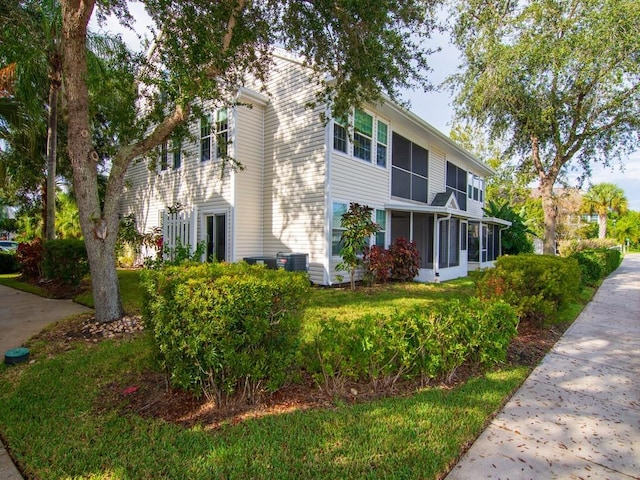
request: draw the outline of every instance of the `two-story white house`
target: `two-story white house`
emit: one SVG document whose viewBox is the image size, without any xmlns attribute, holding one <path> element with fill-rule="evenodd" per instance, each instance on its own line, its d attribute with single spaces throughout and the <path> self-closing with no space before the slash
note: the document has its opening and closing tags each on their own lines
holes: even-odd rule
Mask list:
<svg viewBox="0 0 640 480">
<path fill-rule="evenodd" d="M 491 169 L 420 118 L 389 101 L 351 112 L 351 119 L 321 121 L 322 108 L 310 109 L 306 106 L 314 97 L 310 72 L 297 59 L 279 51 L 267 87 L 269 96 L 244 88 L 238 92 L 238 103 L 235 107 L 212 106 L 206 115 L 190 127 L 195 142 L 163 146 L 154 170 L 142 161 L 130 165 L 121 202 L 122 215 L 134 213 L 141 231 L 160 225 L 169 205 L 182 204 L 186 222 L 181 235 L 183 243 L 206 242 L 206 257 L 226 261 L 239 261 L 246 257 L 273 256 L 280 252 L 308 253 L 310 279 L 314 284 L 331 285 L 344 273 L 335 271 L 340 259 L 341 216 L 352 202 L 368 205 L 381 229 L 370 242 L 388 247 L 399 236 L 416 242 L 421 258 L 419 281 L 445 280 L 467 275 L 468 270 L 491 265 L 500 252 L 500 232 L 510 224 L 499 219 L 483 218 L 484 184 Z M 222 157 L 226 154 L 242 164 L 243 170 L 222 169 Z"/>
</svg>

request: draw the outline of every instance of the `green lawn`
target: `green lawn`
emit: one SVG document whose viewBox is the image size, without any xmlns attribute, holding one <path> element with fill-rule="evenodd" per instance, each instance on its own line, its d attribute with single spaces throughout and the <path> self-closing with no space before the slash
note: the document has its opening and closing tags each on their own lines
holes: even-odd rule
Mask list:
<svg viewBox="0 0 640 480">
<path fill-rule="evenodd" d="M 28 478 L 59 480 L 74 479 L 289 479 L 388 479 L 441 478 L 455 462 L 465 446 L 479 434 L 490 418 L 528 375 L 527 368 L 508 366 L 452 388 L 427 388 L 408 397 L 390 398 L 354 405 L 338 401 L 332 407 L 267 416 L 224 425 L 214 431 L 202 426 L 187 428 L 133 414 L 123 414 L 111 408 L 101 408 L 102 389 L 114 381 L 120 384 L 144 371 L 155 368 L 148 337 L 143 336 L 131 340 L 107 341 L 92 346 L 80 341 L 63 354 L 46 355 L 36 343 L 31 351 L 35 363 L 12 367 L 0 366 L 0 432 Z M 462 279 L 456 281 L 429 285 L 414 284 L 385 286 L 355 291 L 313 288 L 304 323 L 312 326 L 317 319 L 331 316 L 346 318 L 372 311 L 391 312 L 467 296 L 473 293 L 473 281 Z M 134 314 L 140 310 L 140 292 L 135 271 L 119 271 L 126 310 Z M 82 302 L 91 304 L 89 295 Z"/>
</svg>

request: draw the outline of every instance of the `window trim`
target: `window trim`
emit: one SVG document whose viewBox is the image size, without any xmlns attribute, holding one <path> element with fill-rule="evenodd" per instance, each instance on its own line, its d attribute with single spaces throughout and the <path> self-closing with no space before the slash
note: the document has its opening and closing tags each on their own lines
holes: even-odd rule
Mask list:
<svg viewBox="0 0 640 480">
<path fill-rule="evenodd" d="M 229 148 L 230 142 L 229 137 L 231 130 L 230 124 L 231 120 L 231 110 L 226 107 L 221 107 L 204 114 L 200 119 L 200 163 L 205 163 L 212 160 L 216 162 L 229 155 Z M 206 144 L 209 155 L 206 159 L 204 154 Z M 226 112 L 225 118 L 221 120 L 220 118 L 221 112 Z M 202 134 L 206 131 L 206 135 Z"/>
<path fill-rule="evenodd" d="M 355 160 L 386 170 L 389 168 L 390 161 L 390 139 L 392 130 L 390 121 L 371 110 L 353 108 L 346 119 L 333 118 L 331 123 L 332 127 L 331 134 L 331 149 L 334 154 L 339 155 L 343 155 Z M 372 120 L 372 129 L 371 136 L 356 129 L 355 124 L 355 120 L 356 110 L 369 116 Z M 370 142 L 369 151 L 369 159 L 360 157 L 355 154 L 356 146 L 356 135 L 360 135 L 365 138 Z M 344 150 L 337 148 L 336 137 L 337 127 L 344 129 L 345 138 L 344 141 Z M 380 123 L 386 127 L 386 144 L 378 140 Z M 385 150 L 384 166 L 379 163 L 378 152 L 378 146 L 383 146 Z M 338 138 L 339 142 L 344 139 Z"/>
</svg>

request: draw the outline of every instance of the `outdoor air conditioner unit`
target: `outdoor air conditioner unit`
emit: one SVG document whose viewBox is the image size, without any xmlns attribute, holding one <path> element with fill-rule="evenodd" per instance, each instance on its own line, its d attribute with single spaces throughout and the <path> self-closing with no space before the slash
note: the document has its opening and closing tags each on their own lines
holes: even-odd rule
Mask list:
<svg viewBox="0 0 640 480">
<path fill-rule="evenodd" d="M 308 254 L 304 253 L 287 253 L 281 252 L 276 255 L 278 269 L 279 268 L 283 269 L 287 271 L 301 271 L 308 272 Z"/>
</svg>

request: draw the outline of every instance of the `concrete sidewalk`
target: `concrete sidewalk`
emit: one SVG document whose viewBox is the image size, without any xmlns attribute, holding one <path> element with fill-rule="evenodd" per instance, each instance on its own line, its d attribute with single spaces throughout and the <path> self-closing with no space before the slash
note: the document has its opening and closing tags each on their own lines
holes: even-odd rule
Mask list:
<svg viewBox="0 0 640 480">
<path fill-rule="evenodd" d="M 620 268 L 605 280 L 592 300 L 579 317 L 448 475 L 446 480 L 509 479 L 640 479 L 640 339 L 640 254 L 626 255 Z"/>
<path fill-rule="evenodd" d="M 32 336 L 39 332 L 47 325 L 73 315 L 83 313 L 92 312 L 93 310 L 74 303 L 70 300 L 58 300 L 48 299 L 0 285 L 0 353 L 4 362 L 4 353 L 8 350 L 22 346 Z M 0 480 L 21 480 L 22 478 L 1 442 L 0 445 Z"/>
</svg>

